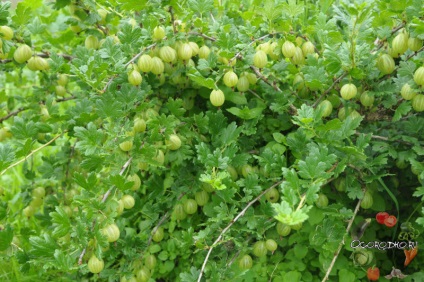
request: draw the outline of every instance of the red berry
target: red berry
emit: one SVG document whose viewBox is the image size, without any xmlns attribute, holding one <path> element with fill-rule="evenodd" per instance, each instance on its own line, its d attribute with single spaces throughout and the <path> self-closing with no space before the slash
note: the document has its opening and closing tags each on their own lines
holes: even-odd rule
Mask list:
<svg viewBox="0 0 424 282">
<path fill-rule="evenodd" d="M 390 228 L 396 225 L 397 221 L 396 217 L 392 215 L 391 215 L 384 220 L 384 224 L 388 227 L 390 227 Z"/>
<path fill-rule="evenodd" d="M 367 278 L 371 281 L 377 281 L 379 279 L 380 273 L 379 268 L 375 267 L 370 267 L 369 269 L 368 267 L 367 274 Z"/>
<path fill-rule="evenodd" d="M 378 214 L 377 212 L 376 219 L 379 224 L 384 224 L 384 223 L 387 217 L 388 219 L 389 215 L 387 212 L 379 212 Z"/>
</svg>

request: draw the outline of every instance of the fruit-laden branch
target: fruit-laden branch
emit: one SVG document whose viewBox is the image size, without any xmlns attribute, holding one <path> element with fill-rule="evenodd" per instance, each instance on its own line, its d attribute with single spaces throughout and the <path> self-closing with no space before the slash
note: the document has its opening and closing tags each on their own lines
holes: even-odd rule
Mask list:
<svg viewBox="0 0 424 282">
<path fill-rule="evenodd" d="M 254 66 L 250 66 L 251 69 L 255 72 L 256 76 L 270 86 L 275 90 L 279 92 L 282 92 L 282 90 L 277 86 L 275 82 L 271 83 L 266 77 L 262 75 L 260 71 L 255 67 Z M 296 107 L 295 107 L 291 104 L 290 103 L 290 107 L 293 112 L 296 113 L 297 111 Z"/>
<path fill-rule="evenodd" d="M 3 117 L 0 118 L 0 124 L 4 121 L 12 117 L 17 115 L 22 112 L 29 109 L 28 107 L 21 107 L 16 110 Z M 76 97 L 74 96 L 70 96 L 72 97 L 61 98 L 56 100 L 57 103 L 63 102 L 75 99 Z M 41 101 L 42 103 L 44 102 L 42 101 Z"/>
<path fill-rule="evenodd" d="M 131 156 L 122 167 L 120 173 L 118 174 L 122 176 L 125 171 L 129 166 L 131 163 L 133 158 Z M 104 195 L 101 201 L 101 203 L 104 203 L 107 199 L 112 191 L 114 187 L 111 187 Z M 87 249 L 87 247 L 85 247 L 81 253 L 78 260 L 78 265 L 82 265 L 82 261 Z M 92 229 L 93 231 L 95 224 L 95 222 L 93 222 Z"/>
<path fill-rule="evenodd" d="M 322 282 L 323 282 L 327 281 L 333 267 L 339 255 L 341 250 L 343 247 L 345 243 L 345 236 L 348 235 L 353 224 L 353 222 L 359 210 L 362 200 L 360 198 L 355 208 L 354 213 L 347 226 L 346 231 L 341 242 L 340 243 L 338 248 L 333 258 L 331 263 L 328 268 L 326 274 L 322 280 Z"/>
<path fill-rule="evenodd" d="M 230 65 L 233 60 L 241 57 L 241 53 L 245 51 L 248 47 L 255 43 L 255 42 L 260 41 L 270 36 L 272 36 L 279 33 L 271 33 L 266 35 L 265 35 L 258 38 L 254 39 L 244 48 L 237 53 L 236 54 L 236 55 L 228 61 L 228 62 Z"/>
<path fill-rule="evenodd" d="M 318 105 L 319 101 L 320 103 L 324 97 L 340 82 L 343 78 L 347 76 L 348 73 L 344 72 L 344 73 L 340 75 L 337 79 L 335 79 L 332 85 L 326 90 L 323 93 L 315 102 L 312 106 L 314 108 Z"/>
<path fill-rule="evenodd" d="M 382 48 L 384 46 L 384 42 L 388 41 L 387 40 L 387 38 L 382 40 L 378 40 L 378 38 L 377 37 L 378 43 L 377 47 L 372 50 L 371 53 L 375 52 Z M 395 33 L 401 29 L 405 26 L 405 23 L 403 23 L 393 29 L 392 30 L 390 36 L 391 36 Z"/>
<path fill-rule="evenodd" d="M 50 53 L 46 52 L 42 52 L 44 53 L 39 53 L 35 55 L 40 57 L 44 58 L 50 58 Z M 62 54 L 56 54 L 61 57 L 62 57 L 67 60 L 71 61 L 74 57 L 70 56 L 72 55 Z M 1 65 L 2 64 L 5 64 L 13 61 L 13 59 L 3 59 L 5 60 L 0 60 Z"/>
<path fill-rule="evenodd" d="M 153 239 L 153 235 L 156 233 L 159 228 L 165 221 L 170 216 L 170 212 L 168 210 L 162 217 L 157 224 L 153 229 L 147 243 L 146 248 L 147 249 L 150 245 Z M 177 201 L 178 201 L 187 193 L 183 192 L 178 196 Z M 141 261 L 143 259 L 144 253 L 141 257 Z"/>
<path fill-rule="evenodd" d="M 154 43 L 145 48 L 140 52 L 137 54 L 130 60 L 124 65 L 124 68 L 128 67 L 131 63 L 135 62 L 140 56 L 148 50 L 156 46 L 158 44 Z M 105 86 L 102 91 L 102 93 L 106 92 L 107 89 L 113 81 L 117 76 L 117 74 L 114 74 L 109 80 Z"/>
<path fill-rule="evenodd" d="M 211 253 L 214 247 L 221 241 L 223 236 L 232 226 L 238 219 L 242 217 L 250 206 L 251 206 L 270 190 L 275 187 L 281 184 L 284 181 L 278 181 L 271 186 L 265 190 L 254 199 L 248 203 L 244 209 L 233 219 L 230 222 L 221 232 L 217 239 L 214 242 L 210 248 L 206 256 L 201 269 L 200 272 L 197 282 L 200 282 L 204 271 L 208 260 Z"/>
<path fill-rule="evenodd" d="M 46 147 L 52 143 L 61 136 L 63 136 L 61 135 L 67 131 L 63 131 L 65 132 L 59 134 L 52 139 L 50 141 L 36 149 L 32 151 L 26 156 L 20 160 L 12 164 L 6 168 L 2 171 L 1 170 L 0 176 L 4 174 L 7 170 L 16 166 L 25 161 L 34 154 L 39 151 Z"/>
</svg>

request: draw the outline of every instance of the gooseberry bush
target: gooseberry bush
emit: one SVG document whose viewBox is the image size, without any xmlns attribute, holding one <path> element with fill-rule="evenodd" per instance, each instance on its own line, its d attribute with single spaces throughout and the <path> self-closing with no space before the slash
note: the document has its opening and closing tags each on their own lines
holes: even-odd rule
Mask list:
<svg viewBox="0 0 424 282">
<path fill-rule="evenodd" d="M 23 0 L 13 10 L 7 1 L 0 4 L 0 275 L 3 281 L 363 281 L 397 277 L 409 281 L 424 281 L 421 266 L 424 262 L 418 248 L 404 261 L 413 250 L 352 248 L 351 242 L 359 240 L 366 242 L 412 241 L 423 245 L 424 148 L 424 46 L 424 8 L 420 0 L 390 1 L 341 1 L 173 0 L 162 1 L 114 0 Z M 392 217 L 388 223 L 382 214 Z"/>
</svg>

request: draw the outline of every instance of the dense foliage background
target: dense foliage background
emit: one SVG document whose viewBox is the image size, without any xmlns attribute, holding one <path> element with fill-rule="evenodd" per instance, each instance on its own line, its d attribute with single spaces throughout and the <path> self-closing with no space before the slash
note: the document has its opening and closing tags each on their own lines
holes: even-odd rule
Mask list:
<svg viewBox="0 0 424 282">
<path fill-rule="evenodd" d="M 382 282 L 392 271 L 392 279 L 408 281 L 424 281 L 420 248 L 415 258 L 406 264 L 404 250 L 353 249 L 350 244 L 355 238 L 364 241 L 413 241 L 423 245 L 424 148 L 424 90 L 424 7 L 421 0 L 390 1 L 202 0 L 103 0 L 24 0 L 12 11 L 8 2 L 0 4 L 0 276 L 5 281 L 183 281 L 369 281 L 368 267 L 379 267 Z M 379 224 L 374 217 L 380 211 L 395 216 L 398 222 Z"/>
</svg>

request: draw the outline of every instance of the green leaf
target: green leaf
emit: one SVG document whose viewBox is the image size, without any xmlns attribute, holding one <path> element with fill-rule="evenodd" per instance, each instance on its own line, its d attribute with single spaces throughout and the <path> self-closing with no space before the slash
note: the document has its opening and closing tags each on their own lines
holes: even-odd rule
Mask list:
<svg viewBox="0 0 424 282">
<path fill-rule="evenodd" d="M 52 235 L 57 238 L 62 237 L 66 235 L 70 232 L 71 228 L 71 223 L 69 218 L 65 211 L 64 211 L 62 207 L 58 206 L 56 206 L 55 210 L 57 211 L 55 212 L 50 212 L 49 214 L 52 219 L 52 221 L 54 228 Z"/>
<path fill-rule="evenodd" d="M 54 240 L 49 234 L 44 234 L 43 236 L 35 237 L 34 236 L 30 237 L 29 241 L 32 248 L 30 251 L 31 255 L 37 258 L 43 258 L 50 259 L 54 257 L 55 250 L 59 247 L 58 246 L 57 244 Z"/>
<path fill-rule="evenodd" d="M 228 127 L 224 129 L 220 132 L 219 137 L 220 140 L 222 145 L 227 146 L 234 142 L 236 142 L 242 130 L 242 128 L 237 126 L 235 122 L 232 122 L 232 123 L 228 125 Z"/>
<path fill-rule="evenodd" d="M 13 238 L 13 230 L 9 224 L 8 223 L 4 229 L 1 229 L 0 227 L 0 251 L 4 251 L 9 247 L 12 242 Z"/>
<path fill-rule="evenodd" d="M 190 79 L 194 82 L 201 86 L 205 87 L 209 89 L 215 89 L 215 81 L 211 78 L 205 78 L 194 68 L 190 68 L 187 74 Z"/>
<path fill-rule="evenodd" d="M 410 102 L 404 101 L 397 107 L 394 115 L 393 116 L 392 120 L 393 122 L 398 121 L 402 118 L 401 117 L 406 115 L 410 112 L 412 107 L 411 106 Z"/>
<path fill-rule="evenodd" d="M 8 23 L 7 19 L 9 15 L 10 3 L 11 2 L 3 2 L 1 3 L 0 4 L 0 25 L 6 25 Z"/>
<path fill-rule="evenodd" d="M 38 132 L 37 127 L 36 127 L 34 122 L 32 121 L 25 120 L 20 117 L 15 117 L 13 126 L 11 127 L 11 131 L 13 135 L 17 138 L 22 139 L 30 138 L 34 138 Z"/>
<path fill-rule="evenodd" d="M 73 174 L 73 178 L 76 184 L 87 190 L 91 190 L 92 189 L 96 186 L 97 182 L 96 174 L 94 173 L 89 173 L 87 178 L 86 176 L 85 176 L 81 173 L 76 172 Z"/>
<path fill-rule="evenodd" d="M 311 208 L 313 206 L 304 206 L 300 209 L 294 210 L 290 207 L 289 203 L 283 201 L 279 204 L 277 203 L 273 203 L 272 205 L 275 210 L 276 214 L 274 218 L 281 222 L 285 224 L 291 225 L 295 225 L 301 223 L 302 223 L 308 219 L 308 212 Z"/>
<path fill-rule="evenodd" d="M 33 23 L 28 24 L 27 26 L 29 30 L 33 35 L 43 33 L 46 29 L 47 26 L 44 24 L 42 24 L 39 18 L 40 17 L 35 17 L 32 22 Z"/>
<path fill-rule="evenodd" d="M 81 127 L 74 127 L 75 135 L 80 140 L 76 144 L 76 148 L 82 150 L 87 155 L 91 155 L 98 154 L 102 151 L 100 145 L 102 144 L 104 136 L 104 132 L 100 129 L 98 129 L 94 123 L 90 122 L 87 126 L 87 128 Z"/>
<path fill-rule="evenodd" d="M 9 166 L 14 161 L 15 157 L 15 152 L 12 147 L 8 144 L 6 144 L 0 143 L 0 172 L 1 172 Z"/>
<path fill-rule="evenodd" d="M 235 92 L 231 90 L 232 91 L 226 91 L 225 94 L 225 99 L 232 102 L 237 105 L 242 105 L 247 104 L 247 101 L 246 96 L 239 93 Z M 231 112 L 229 109 L 227 110 Z"/>
<path fill-rule="evenodd" d="M 22 25 L 26 25 L 26 23 L 30 20 L 32 16 L 32 12 L 30 8 L 26 7 L 25 3 L 23 2 L 20 3 L 19 2 L 15 11 L 15 15 L 12 18 L 13 21 L 17 26 Z"/>
<path fill-rule="evenodd" d="M 201 15 L 202 15 L 207 12 L 208 13 L 212 11 L 214 7 L 214 3 L 213 0 L 188 0 L 187 5 L 187 7 L 188 9 L 198 13 Z"/>
<path fill-rule="evenodd" d="M 309 143 L 307 147 L 308 154 L 304 161 L 300 160 L 298 164 L 299 174 L 302 178 L 307 179 L 316 179 L 321 178 L 325 179 L 330 177 L 331 173 L 328 173 L 325 171 L 330 169 L 336 161 L 337 157 L 333 154 L 329 154 L 327 146 L 322 144 L 318 145 L 313 143 Z"/>
</svg>

